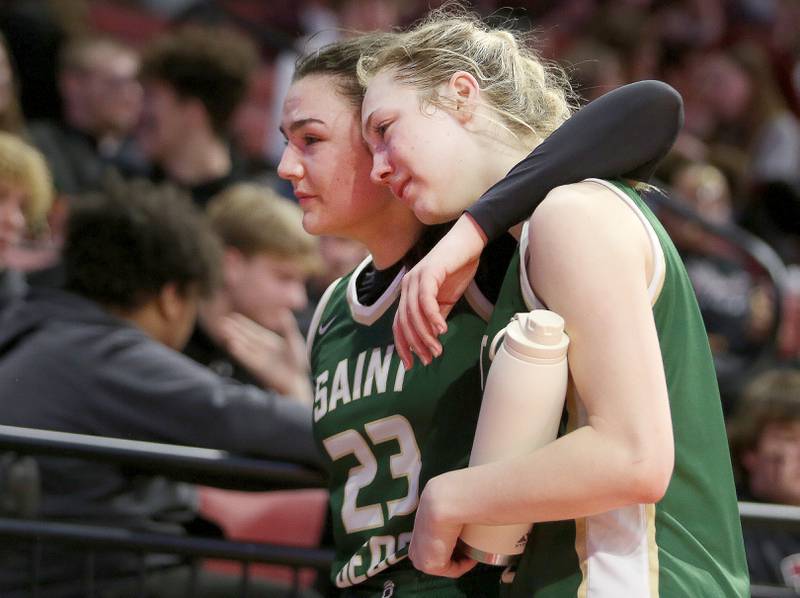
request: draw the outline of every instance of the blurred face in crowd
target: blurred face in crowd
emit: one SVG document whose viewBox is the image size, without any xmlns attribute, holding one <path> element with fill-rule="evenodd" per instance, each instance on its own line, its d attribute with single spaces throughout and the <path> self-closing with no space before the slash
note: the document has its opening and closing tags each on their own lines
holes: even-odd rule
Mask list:
<svg viewBox="0 0 800 598">
<path fill-rule="evenodd" d="M 18 244 L 25 228 L 25 216 L 23 211 L 26 199 L 26 193 L 23 188 L 12 183 L 0 181 L 0 269 L 3 269 L 7 261 L 8 252 Z"/>
<path fill-rule="evenodd" d="M 137 130 L 137 138 L 143 151 L 149 159 L 157 163 L 162 161 L 171 154 L 175 153 L 186 140 L 187 132 L 191 130 L 195 123 L 193 106 L 190 105 L 193 100 L 184 100 L 167 84 L 157 81 L 147 81 L 144 85 L 144 99 L 140 121 Z"/>
<path fill-rule="evenodd" d="M 714 114 L 724 121 L 733 121 L 743 117 L 751 103 L 753 91 L 751 82 L 746 72 L 730 58 L 721 53 L 712 53 L 700 60 L 696 70 L 697 76 L 696 84 L 700 90 L 701 97 L 707 103 Z"/>
<path fill-rule="evenodd" d="M 137 122 L 141 108 L 142 90 L 138 79 L 139 60 L 135 51 L 110 43 L 100 41 L 80 51 L 76 64 L 67 67 L 60 73 L 59 83 L 64 105 L 65 118 L 70 125 L 82 131 L 99 136 L 110 134 L 120 136 L 130 133 Z"/>
<path fill-rule="evenodd" d="M 7 110 L 13 98 L 13 74 L 7 52 L 4 46 L 0 42 L 0 112 Z"/>
<path fill-rule="evenodd" d="M 742 463 L 749 475 L 750 490 L 754 497 L 760 500 L 791 505 L 800 505 L 800 420 L 792 421 L 774 421 L 766 425 L 762 431 L 758 444 L 754 449 L 745 453 L 742 459 Z"/>
<path fill-rule="evenodd" d="M 132 52 L 120 49 L 115 49 L 94 57 L 86 81 L 86 91 L 88 107 L 94 116 L 96 131 L 101 134 L 109 133 L 123 135 L 130 133 L 138 122 L 142 101 L 142 88 L 137 78 L 139 66 L 138 57 Z"/>
<path fill-rule="evenodd" d="M 169 284 L 161 292 L 162 313 L 165 318 L 161 336 L 158 340 L 174 350 L 181 351 L 185 346 L 194 328 L 198 313 L 199 301 L 197 290 L 193 288 L 183 293 L 178 290 L 175 285 Z"/>
<path fill-rule="evenodd" d="M 225 278 L 225 290 L 232 310 L 242 314 L 265 327 L 276 331 L 280 331 L 281 319 L 289 311 L 299 311 L 307 306 L 306 282 L 308 275 L 304 267 L 292 259 L 264 252 L 247 257 L 237 250 L 230 248 L 226 250 L 224 274 Z"/>
<path fill-rule="evenodd" d="M 288 141 L 278 168 L 278 175 L 291 182 L 299 204 L 303 211 L 303 227 L 311 234 L 362 238 L 360 231 L 371 229 L 385 217 L 385 211 L 394 201 L 388 189 L 374 185 L 370 180 L 371 156 L 361 137 L 359 111 L 348 99 L 335 91 L 337 82 L 336 77 L 327 75 L 310 75 L 292 84 L 283 106 L 280 129 Z"/>
</svg>

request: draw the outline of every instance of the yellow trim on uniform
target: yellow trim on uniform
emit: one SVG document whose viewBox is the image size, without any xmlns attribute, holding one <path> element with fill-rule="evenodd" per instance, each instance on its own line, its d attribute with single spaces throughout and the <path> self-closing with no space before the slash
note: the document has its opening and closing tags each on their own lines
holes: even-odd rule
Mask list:
<svg viewBox="0 0 800 598">
<path fill-rule="evenodd" d="M 646 504 L 645 509 L 647 532 L 649 572 L 650 590 L 650 598 L 659 598 L 659 563 L 658 546 L 656 540 L 656 504 Z"/>
<path fill-rule="evenodd" d="M 575 519 L 575 548 L 581 572 L 581 581 L 576 594 L 577 598 L 586 598 L 588 595 L 588 559 L 586 545 L 586 518 Z"/>
</svg>

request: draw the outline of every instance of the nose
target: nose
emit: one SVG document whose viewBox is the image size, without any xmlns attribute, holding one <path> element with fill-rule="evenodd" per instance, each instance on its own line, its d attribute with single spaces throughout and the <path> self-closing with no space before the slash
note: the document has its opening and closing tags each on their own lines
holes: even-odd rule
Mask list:
<svg viewBox="0 0 800 598">
<path fill-rule="evenodd" d="M 302 165 L 291 145 L 287 145 L 284 150 L 277 168 L 277 172 L 280 178 L 287 180 L 294 181 L 302 179 L 303 171 Z"/>
<path fill-rule="evenodd" d="M 373 163 L 370 177 L 373 183 L 380 185 L 389 185 L 389 175 L 391 174 L 392 170 L 391 166 L 387 157 L 385 151 L 375 151 L 373 154 Z"/>
</svg>

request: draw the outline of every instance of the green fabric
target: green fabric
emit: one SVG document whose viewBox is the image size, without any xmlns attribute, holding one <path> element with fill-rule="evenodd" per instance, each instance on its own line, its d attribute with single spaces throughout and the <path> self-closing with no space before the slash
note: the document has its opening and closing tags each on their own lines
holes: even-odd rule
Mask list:
<svg viewBox="0 0 800 598">
<path fill-rule="evenodd" d="M 431 477 L 467 465 L 481 399 L 478 361 L 479 345 L 486 323 L 461 300 L 448 320 L 448 331 L 441 341 L 446 348 L 443 356 L 424 368 L 418 364 L 406 373 L 394 349 L 391 327 L 397 305 L 396 299 L 372 325 L 362 325 L 353 319 L 346 295 L 349 276 L 338 283 L 322 313 L 311 353 L 311 367 L 316 390 L 314 433 L 324 455 L 338 454 L 328 465 L 336 554 L 332 575 L 335 584 L 342 588 L 378 576 L 369 586 L 382 587 L 383 582 L 411 565 L 404 557 L 413 525 L 418 495 Z M 395 595 L 476 596 L 463 589 L 475 573 L 460 581 L 438 579 L 430 595 L 421 590 Z M 419 453 L 419 486 L 416 492 L 412 487 L 416 449 Z M 381 563 L 390 557 L 394 563 L 381 573 Z M 409 576 L 396 579 L 397 592 L 405 590 L 402 580 Z M 416 573 L 412 587 L 422 587 Z M 358 446 L 361 463 L 352 452 Z M 495 581 L 500 571 L 492 571 Z"/>
<path fill-rule="evenodd" d="M 676 249 L 658 220 L 635 191 L 625 184 L 614 182 L 636 205 L 654 229 L 665 256 L 666 272 L 664 284 L 653 309 L 667 381 L 675 445 L 675 467 L 668 490 L 656 507 L 656 542 L 658 546 L 659 594 L 662 598 L 708 597 L 731 598 L 749 596 L 749 586 L 741 530 L 718 388 L 705 329 L 690 281 Z M 532 598 L 562 598 L 576 595 L 582 576 L 575 548 L 576 527 L 573 521 L 536 524 L 512 586 L 506 593 L 510 596 Z M 487 343 L 506 325 L 514 313 L 528 311 L 523 298 L 519 275 L 520 259 L 518 252 L 509 268 L 487 330 Z M 488 371 L 488 351 L 482 350 L 483 370 Z M 587 596 L 605 596 L 594 587 Z"/>
</svg>

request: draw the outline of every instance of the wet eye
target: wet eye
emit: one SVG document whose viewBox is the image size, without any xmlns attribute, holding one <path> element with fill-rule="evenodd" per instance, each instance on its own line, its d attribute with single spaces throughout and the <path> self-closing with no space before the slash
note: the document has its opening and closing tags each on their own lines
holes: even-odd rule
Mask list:
<svg viewBox="0 0 800 598">
<path fill-rule="evenodd" d="M 379 138 L 383 139 L 388 128 L 389 124 L 389 123 L 384 122 L 379 124 L 374 127 L 374 131 Z"/>
</svg>

